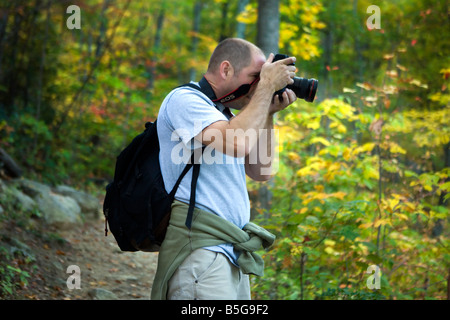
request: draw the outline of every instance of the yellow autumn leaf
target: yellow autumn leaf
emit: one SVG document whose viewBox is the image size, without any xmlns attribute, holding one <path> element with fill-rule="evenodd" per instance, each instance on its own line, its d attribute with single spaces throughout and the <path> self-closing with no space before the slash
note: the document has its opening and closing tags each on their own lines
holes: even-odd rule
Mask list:
<svg viewBox="0 0 450 320">
<path fill-rule="evenodd" d="M 396 143 L 392 142 L 390 142 L 390 149 L 389 149 L 391 153 L 397 153 L 406 154 L 406 150 L 401 147 Z"/>
<path fill-rule="evenodd" d="M 316 130 L 320 128 L 320 120 L 316 119 L 317 120 L 312 121 L 307 124 L 307 128 L 310 129 Z"/>
<path fill-rule="evenodd" d="M 375 146 L 376 144 L 372 142 L 368 143 L 367 143 L 359 147 L 355 148 L 355 149 L 352 153 L 356 155 L 363 152 L 371 152 Z"/>
<path fill-rule="evenodd" d="M 312 27 L 310 28 L 317 29 L 322 29 L 326 27 L 327 26 L 326 24 L 322 22 L 315 21 L 313 22 L 312 22 L 310 26 Z"/>
<path fill-rule="evenodd" d="M 337 128 L 339 133 L 347 133 L 347 129 L 344 125 L 340 123 L 338 126 L 338 128 Z"/>
<path fill-rule="evenodd" d="M 396 217 L 397 216 L 402 220 L 406 221 L 409 220 L 408 216 L 404 214 L 400 213 L 396 213 Z"/>
<path fill-rule="evenodd" d="M 417 185 L 420 183 L 417 181 L 413 181 L 408 185 L 412 187 Z"/>
<path fill-rule="evenodd" d="M 345 192 L 339 191 L 340 192 L 336 192 L 332 194 L 335 197 L 341 200 L 345 199 L 344 198 L 347 194 Z"/>
<path fill-rule="evenodd" d="M 416 209 L 416 205 L 410 202 L 404 202 L 404 207 L 406 211 L 410 212 L 410 213 L 415 211 Z"/>
<path fill-rule="evenodd" d="M 307 212 L 308 210 L 308 208 L 304 207 L 300 209 L 296 209 L 292 210 L 295 212 L 293 213 L 299 214 L 303 214 Z"/>
<path fill-rule="evenodd" d="M 336 162 L 331 162 L 329 166 L 328 165 L 327 170 L 328 172 L 332 171 L 336 171 L 341 169 L 341 167 L 340 163 Z"/>
<path fill-rule="evenodd" d="M 251 4 L 248 4 L 243 12 L 242 12 L 238 15 L 237 20 L 238 22 L 246 24 L 252 24 L 257 22 L 257 8 Z"/>
<path fill-rule="evenodd" d="M 408 83 L 415 85 L 415 86 L 423 88 L 428 89 L 428 85 L 426 84 L 421 83 L 419 80 L 415 79 L 412 80 Z"/>
<path fill-rule="evenodd" d="M 296 161 L 300 160 L 300 155 L 299 157 L 298 153 L 293 152 L 289 152 L 288 155 L 289 160 L 296 162 Z"/>
<path fill-rule="evenodd" d="M 445 182 L 447 183 L 444 183 L 440 185 L 440 189 L 446 191 L 446 192 L 450 192 L 450 182 Z"/>
<path fill-rule="evenodd" d="M 369 251 L 368 248 L 368 246 L 364 244 L 360 243 L 358 243 L 358 248 L 362 251 L 363 255 L 367 255 Z"/>
<path fill-rule="evenodd" d="M 343 157 L 345 161 L 349 161 L 351 158 L 352 152 L 351 148 L 345 148 L 343 152 Z"/>
<path fill-rule="evenodd" d="M 330 124 L 330 128 L 335 128 L 337 127 L 338 132 L 341 133 L 345 133 L 347 132 L 347 128 L 339 121 L 335 121 Z"/>
<path fill-rule="evenodd" d="M 387 219 L 376 219 L 376 221 L 374 223 L 374 227 L 377 228 L 380 226 L 387 225 L 393 226 L 392 225 L 392 224 L 390 220 L 390 219 L 385 218 Z"/>
<path fill-rule="evenodd" d="M 327 246 L 331 246 L 331 247 L 335 245 L 336 243 L 336 242 L 332 240 L 326 239 L 325 241 L 324 239 L 324 244 Z"/>
<path fill-rule="evenodd" d="M 300 177 L 303 177 L 308 175 L 312 172 L 312 168 L 310 166 L 306 166 L 306 167 L 299 169 L 296 174 Z"/>
<path fill-rule="evenodd" d="M 399 204 L 399 200 L 397 199 L 388 199 L 387 202 L 389 208 L 392 213 L 395 209 L 396 209 L 398 204 Z"/>
<path fill-rule="evenodd" d="M 372 167 L 366 167 L 363 172 L 363 174 L 364 178 L 369 179 L 373 178 L 374 179 L 378 180 L 379 178 L 379 172 L 376 168 Z"/>
<path fill-rule="evenodd" d="M 334 254 L 335 254 L 336 251 L 331 247 L 327 247 L 323 250 L 327 253 L 331 255 Z"/>
<path fill-rule="evenodd" d="M 295 129 L 291 126 L 287 125 L 276 125 L 274 129 L 277 136 L 277 139 L 282 142 L 289 141 L 297 141 L 302 139 L 302 133 Z"/>
<path fill-rule="evenodd" d="M 314 189 L 319 192 L 323 192 L 324 188 L 324 186 L 322 185 L 314 185 Z"/>
<path fill-rule="evenodd" d="M 324 138 L 322 137 L 314 137 L 311 141 L 312 144 L 316 143 L 320 143 L 326 146 L 329 146 L 330 144 L 331 143 Z"/>
<path fill-rule="evenodd" d="M 283 23 L 280 27 L 280 42 L 283 43 L 290 41 L 292 39 L 296 36 L 298 29 L 299 28 L 295 28 L 296 26 L 289 24 L 283 25 Z"/>
</svg>

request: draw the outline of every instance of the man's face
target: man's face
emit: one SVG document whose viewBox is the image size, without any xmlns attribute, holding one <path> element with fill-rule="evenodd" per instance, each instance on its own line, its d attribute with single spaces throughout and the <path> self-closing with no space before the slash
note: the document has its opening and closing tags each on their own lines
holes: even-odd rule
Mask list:
<svg viewBox="0 0 450 320">
<path fill-rule="evenodd" d="M 234 75 L 232 79 L 232 87 L 237 88 L 244 84 L 249 84 L 255 81 L 255 79 L 258 79 L 263 65 L 266 61 L 265 56 L 261 53 L 253 51 L 250 65 L 242 69 L 238 76 Z M 235 109 L 240 110 L 246 106 L 250 101 L 251 97 L 252 97 L 257 85 L 256 81 L 251 87 L 249 92 L 244 96 L 238 99 L 225 104 L 228 107 Z"/>
</svg>

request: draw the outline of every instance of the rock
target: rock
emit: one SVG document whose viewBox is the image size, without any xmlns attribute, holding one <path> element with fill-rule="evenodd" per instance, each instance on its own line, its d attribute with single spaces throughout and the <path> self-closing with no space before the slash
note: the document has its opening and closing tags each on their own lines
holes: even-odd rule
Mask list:
<svg viewBox="0 0 450 320">
<path fill-rule="evenodd" d="M 73 198 L 77 202 L 81 209 L 83 214 L 91 215 L 96 218 L 100 217 L 99 216 L 100 208 L 99 201 L 93 196 L 87 193 L 80 191 L 68 186 L 60 185 L 55 188 L 54 191 L 59 194 Z"/>
<path fill-rule="evenodd" d="M 117 275 L 116 277 L 115 275 L 115 280 L 119 281 L 130 282 L 138 282 L 139 280 L 139 278 L 133 275 Z"/>
<path fill-rule="evenodd" d="M 37 206 L 35 201 L 30 197 L 21 191 L 17 189 L 13 186 L 8 186 L 10 187 L 3 188 L 3 197 L 7 197 L 6 198 L 5 200 L 12 204 L 14 207 L 21 211 L 28 212 L 34 210 Z"/>
<path fill-rule="evenodd" d="M 4 192 L 2 191 L 7 187 L 5 183 L 4 184 L 3 180 L 0 179 L 0 192 Z"/>
<path fill-rule="evenodd" d="M 17 187 L 23 191 L 24 193 L 33 198 L 34 198 L 43 193 L 47 194 L 51 191 L 50 187 L 44 184 L 34 181 L 26 179 L 20 179 L 16 180 Z"/>
<path fill-rule="evenodd" d="M 67 229 L 73 226 L 73 224 L 78 224 L 82 222 L 81 215 L 81 209 L 75 200 L 70 197 L 64 196 L 57 194 L 49 192 L 50 193 L 42 193 L 38 195 L 35 199 L 41 213 L 47 223 L 53 226 L 57 227 L 61 229 Z"/>
<path fill-rule="evenodd" d="M 99 288 L 94 288 L 96 289 L 91 289 L 88 294 L 89 294 L 90 297 L 95 300 L 118 300 L 118 297 L 112 292 L 108 290 Z"/>
<path fill-rule="evenodd" d="M 61 229 L 68 229 L 74 224 L 78 224 L 82 222 L 82 214 L 96 218 L 99 218 L 101 211 L 101 206 L 97 198 L 85 192 L 80 191 L 68 186 L 63 185 L 53 188 L 45 184 L 22 178 L 5 182 L 0 179 L 0 202 L 11 203 L 19 210 L 26 212 L 37 208 L 41 216 L 46 223 Z M 8 210 L 8 207 L 3 207 L 2 210 Z"/>
</svg>

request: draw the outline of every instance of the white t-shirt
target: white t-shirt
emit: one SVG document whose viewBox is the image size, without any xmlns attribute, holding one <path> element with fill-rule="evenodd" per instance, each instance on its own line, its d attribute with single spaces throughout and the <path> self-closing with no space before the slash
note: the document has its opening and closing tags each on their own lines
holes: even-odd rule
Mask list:
<svg viewBox="0 0 450 320">
<path fill-rule="evenodd" d="M 216 108 L 215 104 L 204 94 L 198 90 L 188 87 L 179 87 L 170 92 L 163 102 L 158 115 L 157 128 L 160 146 L 160 163 L 163 178 L 167 192 L 170 192 L 190 158 L 194 149 L 201 150 L 202 144 L 193 138 L 213 122 L 229 119 L 222 113 L 224 106 L 218 103 Z M 215 214 L 233 223 L 241 229 L 250 221 L 250 204 L 246 184 L 244 157 L 237 158 L 226 155 L 210 147 L 206 147 L 201 160 L 200 172 L 196 190 L 196 207 Z M 182 180 L 175 195 L 175 199 L 189 204 L 191 190 L 192 168 Z M 238 254 L 230 243 L 217 246 L 205 248 L 212 251 L 224 253 L 233 264 L 237 265 Z"/>
</svg>

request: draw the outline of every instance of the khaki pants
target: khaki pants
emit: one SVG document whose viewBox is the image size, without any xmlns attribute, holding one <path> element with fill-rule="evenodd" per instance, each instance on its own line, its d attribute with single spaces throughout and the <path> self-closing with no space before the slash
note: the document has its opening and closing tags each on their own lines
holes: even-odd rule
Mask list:
<svg viewBox="0 0 450 320">
<path fill-rule="evenodd" d="M 233 265 L 225 255 L 207 250 L 203 249 L 197 249 L 192 252 L 179 267 L 170 280 L 168 284 L 168 300 L 251 300 L 250 291 L 249 276 L 242 273 L 240 269 Z"/>
</svg>

